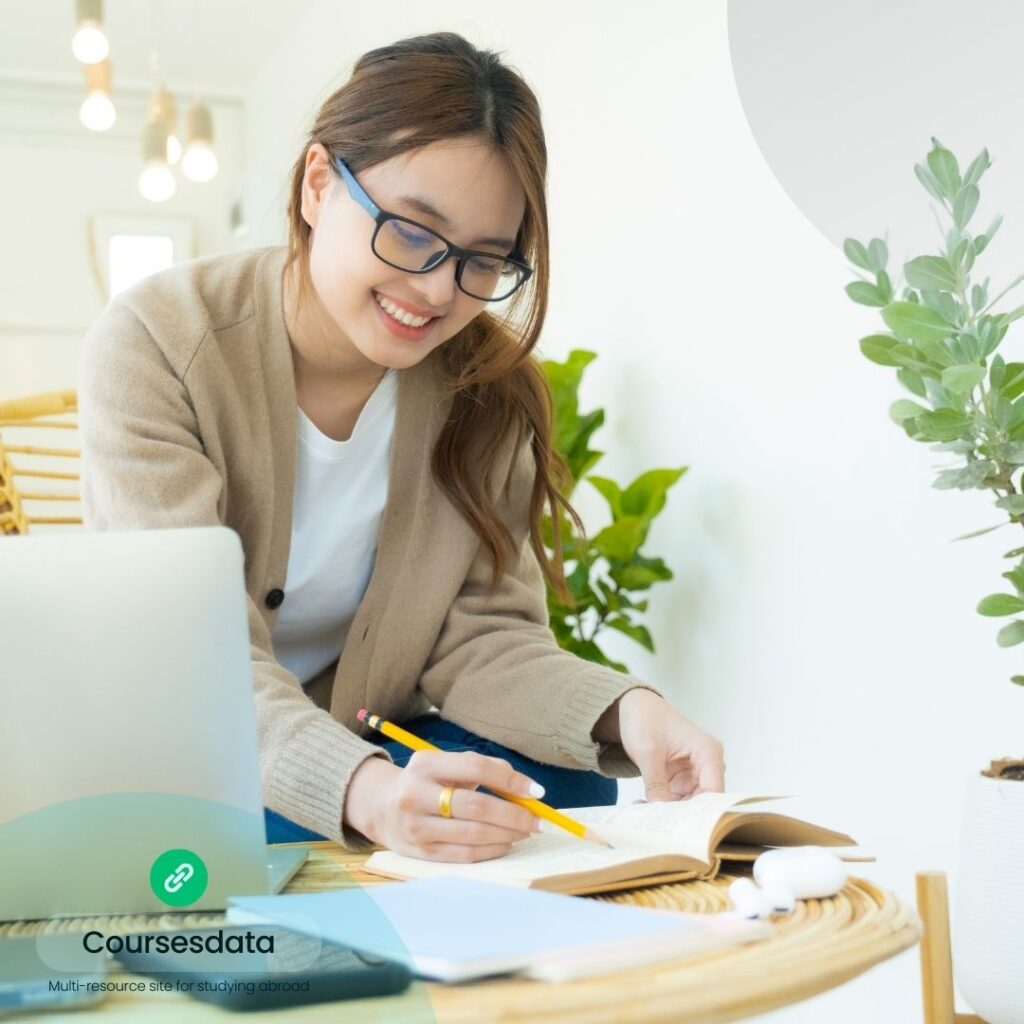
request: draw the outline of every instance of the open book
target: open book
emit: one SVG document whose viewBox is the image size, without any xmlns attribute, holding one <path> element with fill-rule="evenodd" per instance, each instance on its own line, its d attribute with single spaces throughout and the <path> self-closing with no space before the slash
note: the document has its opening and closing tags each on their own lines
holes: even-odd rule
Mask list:
<svg viewBox="0 0 1024 1024">
<path fill-rule="evenodd" d="M 542 832 L 516 843 L 505 857 L 468 864 L 441 862 L 410 857 L 386 850 L 374 852 L 362 867 L 367 872 L 400 879 L 453 875 L 565 893 L 583 894 L 715 876 L 723 859 L 752 860 L 770 847 L 787 846 L 849 847 L 858 845 L 850 836 L 781 813 L 738 806 L 780 799 L 785 797 L 703 792 L 685 800 L 565 809 L 568 815 L 597 831 L 615 847 L 611 849 L 571 836 L 562 829 L 542 821 Z M 844 860 L 874 861 L 872 856 L 852 854 L 848 851 L 833 851 Z"/>
</svg>

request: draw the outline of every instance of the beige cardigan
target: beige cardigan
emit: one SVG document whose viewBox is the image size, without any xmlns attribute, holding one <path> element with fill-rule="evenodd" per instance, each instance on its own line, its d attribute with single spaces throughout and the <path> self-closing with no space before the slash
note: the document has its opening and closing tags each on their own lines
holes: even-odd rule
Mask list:
<svg viewBox="0 0 1024 1024">
<path fill-rule="evenodd" d="M 375 567 L 340 658 L 303 689 L 298 679 L 275 660 L 271 639 L 288 566 L 297 439 L 297 404 L 291 350 L 282 308 L 283 246 L 206 257 L 174 266 L 115 297 L 86 334 L 78 365 L 83 517 L 88 530 L 116 530 L 225 524 L 237 532 L 243 545 L 263 796 L 267 807 L 350 846 L 365 846 L 365 839 L 341 821 L 348 782 L 365 757 L 389 755 L 363 738 L 370 731 L 355 718 L 360 706 L 398 722 L 436 705 L 446 719 L 540 761 L 622 777 L 639 774 L 620 746 L 599 746 L 589 735 L 599 716 L 623 691 L 648 684 L 561 651 L 548 626 L 544 579 L 527 539 L 527 503 L 534 465 L 527 445 L 519 452 L 508 501 L 498 507 L 521 550 L 493 596 L 487 596 L 491 560 L 476 534 L 431 478 L 430 455 L 447 410 L 436 375 L 436 352 L 400 374 L 389 478 Z"/>
</svg>

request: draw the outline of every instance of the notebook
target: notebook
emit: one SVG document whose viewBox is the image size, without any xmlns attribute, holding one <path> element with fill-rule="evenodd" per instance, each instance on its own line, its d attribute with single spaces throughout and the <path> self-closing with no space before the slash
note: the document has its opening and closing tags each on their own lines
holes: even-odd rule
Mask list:
<svg viewBox="0 0 1024 1024">
<path fill-rule="evenodd" d="M 552 893 L 529 891 L 450 874 L 416 881 L 325 892 L 231 898 L 227 919 L 236 924 L 273 924 L 405 964 L 418 976 L 448 982 L 459 982 L 513 972 L 536 980 L 559 981 L 704 952 L 710 949 L 762 939 L 772 935 L 770 922 L 625 906 Z"/>
<path fill-rule="evenodd" d="M 722 859 L 751 861 L 767 849 L 779 846 L 857 847 L 856 841 L 849 836 L 760 805 L 788 797 L 716 793 L 710 792 L 683 800 L 567 809 L 569 816 L 595 829 L 613 844 L 613 850 L 575 837 L 542 820 L 542 832 L 518 841 L 504 857 L 466 864 L 445 863 L 406 856 L 387 850 L 374 852 L 363 866 L 364 871 L 392 878 L 423 878 L 441 874 L 456 874 L 470 878 L 556 892 L 580 894 L 615 890 L 694 878 L 709 879 L 717 875 Z M 842 860 L 873 861 L 875 857 L 847 850 L 833 850 Z"/>
</svg>

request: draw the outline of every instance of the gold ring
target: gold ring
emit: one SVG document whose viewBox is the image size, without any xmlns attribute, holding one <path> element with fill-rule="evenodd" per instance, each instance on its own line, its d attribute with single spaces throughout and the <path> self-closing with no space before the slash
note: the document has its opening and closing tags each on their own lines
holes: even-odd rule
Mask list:
<svg viewBox="0 0 1024 1024">
<path fill-rule="evenodd" d="M 444 787 L 439 796 L 438 806 L 440 815 L 446 818 L 452 818 L 451 804 L 454 791 L 454 787 L 449 785 Z"/>
</svg>

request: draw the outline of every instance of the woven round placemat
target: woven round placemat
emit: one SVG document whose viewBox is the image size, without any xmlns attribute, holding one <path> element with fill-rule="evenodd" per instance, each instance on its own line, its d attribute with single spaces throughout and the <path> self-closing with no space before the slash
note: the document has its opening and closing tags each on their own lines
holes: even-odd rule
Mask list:
<svg viewBox="0 0 1024 1024">
<path fill-rule="evenodd" d="M 444 1023 L 522 1020 L 601 1024 L 605 1022 L 708 1024 L 737 1020 L 797 1002 L 838 985 L 916 943 L 923 930 L 917 913 L 891 893 L 863 879 L 850 878 L 840 893 L 829 899 L 799 901 L 793 913 L 772 917 L 772 938 L 676 960 L 559 984 L 516 979 L 499 979 L 455 986 L 426 984 L 434 1019 Z M 610 902 L 702 913 L 729 911 L 728 885 L 736 878 L 751 875 L 750 863 L 728 862 L 715 880 L 667 884 L 592 897 Z M 164 914 L 55 919 L 45 921 L 0 923 L 0 935 L 102 930 L 105 934 L 217 926 L 226 923 L 223 914 L 177 912 Z M 353 853 L 326 843 L 312 844 L 309 860 L 286 888 L 289 893 L 391 883 L 359 870 L 368 853 Z M 224 1011 L 177 995 L 170 997 L 118 994 L 93 1011 L 76 1011 L 76 1021 L 93 1014 L 118 1012 L 121 1019 L 192 1021 L 223 1019 Z M 415 996 L 345 1002 L 345 1022 L 423 1020 L 423 986 Z M 259 1014 L 261 1021 L 284 1019 L 318 1020 L 314 1006 Z"/>
</svg>

